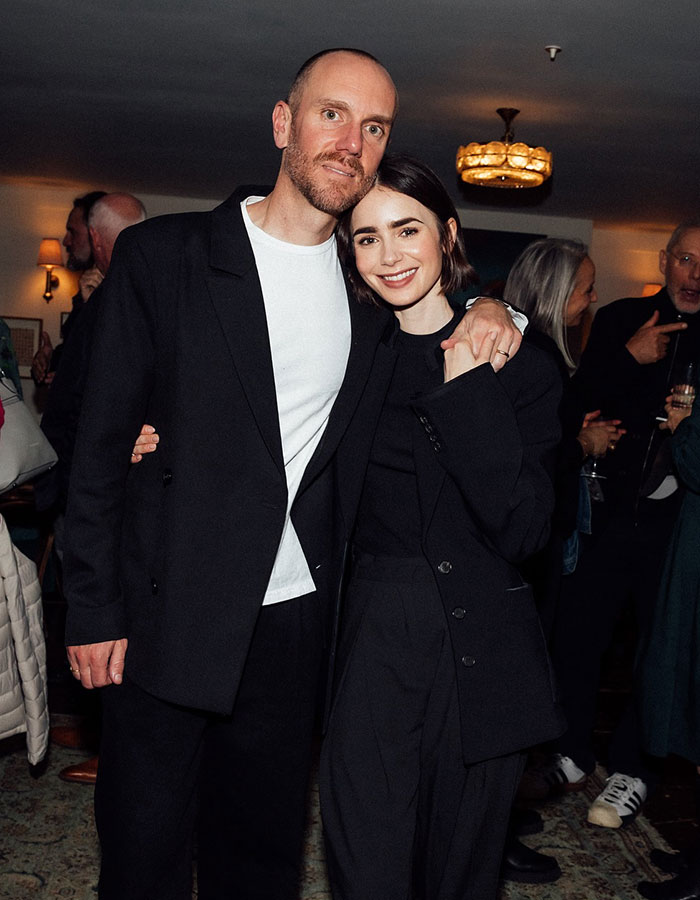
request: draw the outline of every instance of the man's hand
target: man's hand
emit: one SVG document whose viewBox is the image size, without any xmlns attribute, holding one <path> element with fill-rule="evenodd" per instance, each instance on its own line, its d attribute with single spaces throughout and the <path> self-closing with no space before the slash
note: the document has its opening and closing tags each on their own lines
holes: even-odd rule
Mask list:
<svg viewBox="0 0 700 900">
<path fill-rule="evenodd" d="M 79 289 L 83 301 L 87 302 L 96 287 L 100 285 L 104 278 L 102 273 L 95 265 L 93 267 L 84 271 L 79 280 Z"/>
<path fill-rule="evenodd" d="M 497 332 L 489 332 L 482 342 L 479 354 L 474 354 L 469 342 L 465 340 L 455 342 L 454 346 L 445 350 L 444 355 L 444 380 L 447 382 L 484 363 L 490 362 L 494 347 L 498 338 Z"/>
<path fill-rule="evenodd" d="M 133 464 L 141 461 L 144 453 L 150 453 L 156 451 L 159 437 L 154 427 L 148 424 L 144 424 L 136 441 L 131 456 L 131 463 Z"/>
<path fill-rule="evenodd" d="M 50 379 L 47 378 L 51 357 L 53 352 L 53 348 L 50 336 L 46 331 L 42 331 L 41 334 L 39 348 L 33 358 L 31 368 L 32 378 L 36 384 L 50 383 Z"/>
<path fill-rule="evenodd" d="M 124 668 L 124 663 L 128 642 L 126 638 L 91 644 L 71 646 L 67 647 L 67 655 L 71 672 L 75 678 L 81 682 L 82 686 L 88 689 L 103 687 L 109 684 L 121 684 Z"/>
<path fill-rule="evenodd" d="M 468 342 L 472 357 L 482 360 L 482 344 L 487 339 L 490 350 L 490 362 L 496 372 L 504 366 L 509 357 L 516 355 L 522 340 L 522 335 L 514 323 L 508 308 L 499 301 L 488 298 L 478 298 L 462 319 L 452 335 L 440 345 L 445 350 L 453 349 L 459 341 Z"/>
<path fill-rule="evenodd" d="M 681 322 L 672 323 L 660 326 L 656 324 L 659 318 L 659 313 L 656 309 L 651 317 L 643 324 L 627 342 L 625 346 L 639 364 L 645 365 L 657 362 L 666 356 L 668 350 L 669 334 L 673 332 L 686 329 L 688 324 Z"/>
</svg>

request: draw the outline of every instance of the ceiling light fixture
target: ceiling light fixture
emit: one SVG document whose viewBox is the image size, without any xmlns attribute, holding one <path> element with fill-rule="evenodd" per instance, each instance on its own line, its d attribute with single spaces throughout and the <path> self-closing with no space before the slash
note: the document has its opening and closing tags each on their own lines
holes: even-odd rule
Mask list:
<svg viewBox="0 0 700 900">
<path fill-rule="evenodd" d="M 456 168 L 464 182 L 489 187 L 510 188 L 523 188 L 540 186 L 552 173 L 552 154 L 542 146 L 533 148 L 522 142 L 513 143 L 514 134 L 510 124 L 520 110 L 509 108 L 500 108 L 496 111 L 504 121 L 506 130 L 501 141 L 494 141 L 484 144 L 472 142 L 465 146 L 460 146 L 457 153 Z"/>
</svg>

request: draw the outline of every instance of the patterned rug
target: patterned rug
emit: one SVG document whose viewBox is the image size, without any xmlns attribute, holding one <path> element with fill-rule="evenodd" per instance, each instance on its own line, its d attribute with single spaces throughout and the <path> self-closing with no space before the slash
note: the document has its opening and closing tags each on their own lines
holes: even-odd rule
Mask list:
<svg viewBox="0 0 700 900">
<path fill-rule="evenodd" d="M 56 776 L 62 767 L 81 761 L 85 754 L 52 746 L 46 768 L 39 777 L 29 772 L 22 741 L 13 738 L 0 747 L 0 900 L 95 900 L 99 853 L 94 829 L 91 787 L 64 783 Z M 531 847 L 557 857 L 563 873 L 559 881 L 551 885 L 535 886 L 504 884 L 500 900 L 640 900 L 635 885 L 642 878 L 659 879 L 659 874 L 648 862 L 648 852 L 653 846 L 669 849 L 655 830 L 642 816 L 624 829 L 613 830 L 590 826 L 585 821 L 587 806 L 601 789 L 604 775 L 600 769 L 590 781 L 586 790 L 542 807 L 545 832 L 523 839 Z M 331 900 L 325 876 L 317 790 L 311 796 L 309 831 L 307 837 L 301 900 Z"/>
</svg>

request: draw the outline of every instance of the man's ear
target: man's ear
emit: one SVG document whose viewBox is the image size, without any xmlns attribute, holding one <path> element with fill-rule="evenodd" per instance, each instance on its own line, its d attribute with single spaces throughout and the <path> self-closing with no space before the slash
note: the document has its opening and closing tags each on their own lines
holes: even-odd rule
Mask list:
<svg viewBox="0 0 700 900">
<path fill-rule="evenodd" d="M 666 271 L 668 263 L 668 256 L 666 250 L 661 249 L 659 255 L 659 270 L 662 275 L 666 278 Z"/>
<path fill-rule="evenodd" d="M 94 254 L 95 249 L 99 249 L 102 243 L 101 238 L 99 232 L 95 228 L 90 226 L 88 230 L 90 244 Z"/>
<path fill-rule="evenodd" d="M 272 116 L 273 132 L 273 138 L 278 149 L 285 149 L 288 144 L 291 127 L 292 117 L 292 112 L 288 104 L 284 101 L 278 101 L 274 108 Z"/>
</svg>

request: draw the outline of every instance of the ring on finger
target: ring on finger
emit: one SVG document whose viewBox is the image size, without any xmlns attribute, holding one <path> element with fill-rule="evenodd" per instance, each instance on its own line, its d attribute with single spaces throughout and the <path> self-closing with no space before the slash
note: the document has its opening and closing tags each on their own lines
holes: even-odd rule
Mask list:
<svg viewBox="0 0 700 900">
<path fill-rule="evenodd" d="M 511 357 L 510 356 L 509 352 L 506 351 L 499 348 L 497 348 L 495 352 L 503 355 L 507 358 Z"/>
</svg>

